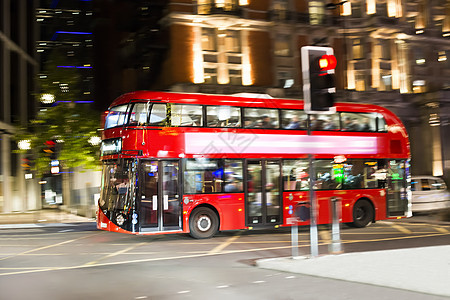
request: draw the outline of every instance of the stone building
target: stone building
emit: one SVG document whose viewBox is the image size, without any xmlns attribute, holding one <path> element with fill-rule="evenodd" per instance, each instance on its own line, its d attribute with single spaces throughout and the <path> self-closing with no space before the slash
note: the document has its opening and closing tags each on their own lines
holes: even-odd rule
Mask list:
<svg viewBox="0 0 450 300">
<path fill-rule="evenodd" d="M 98 1 L 96 9 L 100 18 L 97 28 L 97 35 L 102 41 L 97 44 L 97 53 L 104 53 L 108 49 L 108 65 L 95 70 L 104 85 L 97 90 L 97 99 L 105 104 L 121 93 L 139 89 L 146 89 L 225 94 L 244 92 L 268 93 L 276 97 L 302 98 L 302 84 L 300 58 L 300 47 L 307 45 L 333 46 L 338 61 L 337 78 L 337 101 L 362 102 L 383 105 L 398 114 L 408 128 L 411 141 L 413 174 L 430 174 L 450 178 L 450 141 L 444 137 L 449 136 L 450 102 L 450 0 L 378 0 L 354 1 L 258 0 L 172 0 L 167 1 L 138 1 L 131 4 L 124 1 Z"/>
</svg>

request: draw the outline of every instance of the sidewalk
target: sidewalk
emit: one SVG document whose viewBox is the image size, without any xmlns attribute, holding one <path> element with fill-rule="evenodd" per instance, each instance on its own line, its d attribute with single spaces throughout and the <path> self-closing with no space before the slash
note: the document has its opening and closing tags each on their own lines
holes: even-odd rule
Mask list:
<svg viewBox="0 0 450 300">
<path fill-rule="evenodd" d="M 68 212 L 58 209 L 44 209 L 40 210 L 25 212 L 0 213 L 0 229 L 19 228 L 27 228 L 49 226 L 58 226 L 69 225 L 74 223 L 87 222 L 94 222 L 95 219 L 81 216 Z"/>
<path fill-rule="evenodd" d="M 313 276 L 335 279 L 394 288 L 408 290 L 417 292 L 450 297 L 450 245 L 429 247 L 401 249 L 381 251 L 364 252 L 322 256 L 315 258 L 302 257 L 290 258 L 292 257 L 267 259 L 257 261 L 257 266 L 266 269 L 270 269 Z"/>
</svg>

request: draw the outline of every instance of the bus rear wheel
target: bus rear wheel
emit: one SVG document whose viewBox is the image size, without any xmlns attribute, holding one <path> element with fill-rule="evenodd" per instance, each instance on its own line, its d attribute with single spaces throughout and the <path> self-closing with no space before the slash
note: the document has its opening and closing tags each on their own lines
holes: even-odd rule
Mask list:
<svg viewBox="0 0 450 300">
<path fill-rule="evenodd" d="M 358 200 L 355 204 L 353 208 L 353 221 L 352 225 L 355 227 L 360 228 L 365 227 L 371 224 L 374 218 L 374 210 L 372 204 L 367 200 L 361 199 L 363 200 Z"/>
<path fill-rule="evenodd" d="M 216 213 L 212 209 L 205 207 L 201 207 L 195 209 L 192 214 L 189 221 L 190 235 L 194 238 L 199 239 L 203 239 L 210 238 L 216 234 L 218 230 L 219 224 L 219 219 Z"/>
</svg>

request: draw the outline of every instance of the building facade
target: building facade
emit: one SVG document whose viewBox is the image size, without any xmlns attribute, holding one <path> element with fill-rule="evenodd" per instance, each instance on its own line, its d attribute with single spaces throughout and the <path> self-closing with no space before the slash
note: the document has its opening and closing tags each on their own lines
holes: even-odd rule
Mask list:
<svg viewBox="0 0 450 300">
<path fill-rule="evenodd" d="M 22 211 L 40 208 L 40 195 L 37 180 L 29 170 L 29 163 L 27 156 L 13 152 L 17 149 L 17 142 L 13 139 L 16 123 L 25 126 L 29 119 L 33 118 L 37 108 L 34 95 L 36 91 L 35 76 L 38 69 L 35 46 L 36 36 L 38 32 L 35 20 L 35 1 L 1 0 L 0 5 L 0 212 Z"/>
<path fill-rule="evenodd" d="M 407 126 L 411 141 L 413 175 L 426 174 L 450 177 L 450 142 L 445 137 L 449 135 L 450 102 L 450 0 L 358 0 L 346 1 L 266 0 L 172 0 L 167 1 L 139 1 L 129 5 L 122 1 L 99 1 L 98 12 L 102 3 L 110 8 L 112 18 L 103 15 L 104 35 L 117 30 L 116 41 L 108 46 L 112 54 L 109 61 L 114 69 L 98 70 L 105 82 L 114 88 L 100 94 L 109 96 L 109 102 L 120 93 L 140 89 L 147 89 L 226 94 L 242 92 L 268 93 L 276 97 L 302 98 L 302 83 L 300 57 L 300 47 L 307 45 L 332 46 L 338 61 L 337 76 L 337 101 L 371 103 L 385 106 L 397 114 Z M 118 26 L 127 19 L 117 13 L 118 9 L 133 11 L 134 29 Z"/>
</svg>

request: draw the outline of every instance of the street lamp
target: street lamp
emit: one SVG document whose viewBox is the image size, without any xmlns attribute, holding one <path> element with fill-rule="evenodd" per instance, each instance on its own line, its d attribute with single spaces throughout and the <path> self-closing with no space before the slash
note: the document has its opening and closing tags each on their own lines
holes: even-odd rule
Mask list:
<svg viewBox="0 0 450 300">
<path fill-rule="evenodd" d="M 55 96 L 53 94 L 47 93 L 45 93 L 41 95 L 40 99 L 43 104 L 51 104 L 55 102 Z"/>
</svg>

